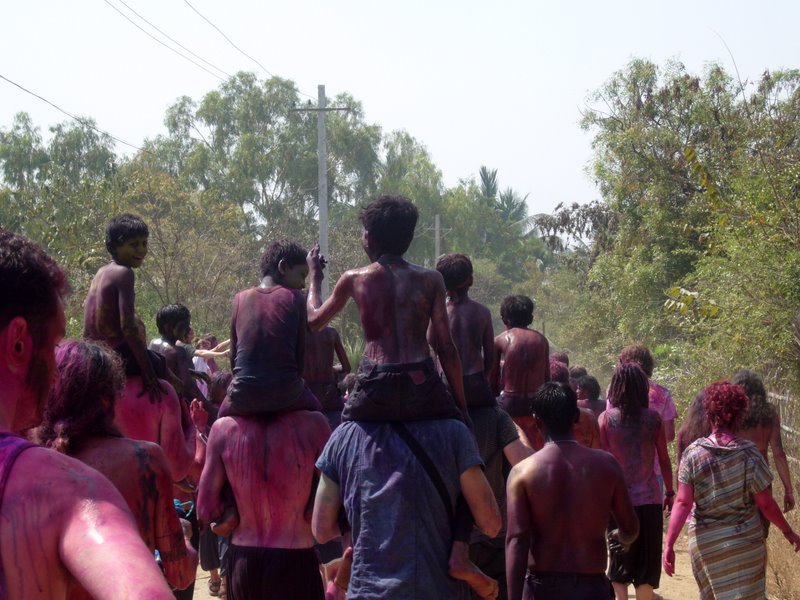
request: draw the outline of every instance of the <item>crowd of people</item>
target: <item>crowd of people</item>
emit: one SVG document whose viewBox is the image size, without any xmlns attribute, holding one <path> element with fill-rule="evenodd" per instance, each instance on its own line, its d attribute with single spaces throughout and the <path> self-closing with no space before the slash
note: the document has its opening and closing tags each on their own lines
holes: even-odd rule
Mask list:
<svg viewBox="0 0 800 600">
<path fill-rule="evenodd" d="M 400 196 L 382 196 L 361 210 L 362 245 L 370 263 L 343 273 L 327 299 L 321 294 L 326 258 L 287 239 L 269 242 L 260 260 L 260 284 L 235 294 L 229 339 L 219 344 L 212 334 L 196 340 L 187 306 L 167 304 L 155 315 L 159 336 L 150 342 L 135 309 L 134 274 L 147 255 L 148 225 L 132 214 L 116 216 L 107 227 L 106 246 L 112 260 L 96 273 L 84 303 L 83 339 L 65 341 L 64 305 L 70 290 L 67 275 L 40 247 L 20 235 L 0 230 L 0 598 L 193 598 L 197 565 L 210 572 L 209 593 L 235 600 L 264 598 L 308 600 L 379 599 L 625 599 L 632 584 L 637 600 L 653 598 L 663 573 L 675 573 L 675 541 L 688 520 L 692 568 L 702 599 L 765 598 L 766 540 L 772 522 L 797 552 L 800 541 L 772 496 L 769 448 L 784 489 L 783 511 L 794 509 L 794 495 L 777 414 L 757 373 L 744 370 L 701 391 L 677 434 L 675 470 L 667 446 L 675 437 L 677 411 L 669 390 L 653 381 L 654 360 L 647 347 L 637 343 L 622 349 L 604 399 L 600 383 L 532 327 L 535 303 L 525 295 L 507 296 L 499 309 L 504 330 L 495 336 L 491 311 L 470 297 L 474 269 L 467 255 L 447 254 L 430 270 L 404 260 L 419 217 L 414 203 Z M 328 324 L 352 299 L 358 311 L 366 346 L 354 374 L 338 332 Z M 229 359 L 231 370 L 219 370 L 216 360 Z"/>
</svg>

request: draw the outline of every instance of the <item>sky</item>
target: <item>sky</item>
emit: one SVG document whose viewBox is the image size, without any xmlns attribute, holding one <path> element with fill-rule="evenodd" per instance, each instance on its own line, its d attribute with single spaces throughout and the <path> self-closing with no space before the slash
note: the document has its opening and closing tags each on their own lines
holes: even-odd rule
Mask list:
<svg viewBox="0 0 800 600">
<path fill-rule="evenodd" d="M 672 59 L 682 61 L 691 73 L 701 74 L 708 63 L 717 62 L 733 73 L 735 60 L 742 80 L 756 82 L 765 69 L 798 68 L 800 2 L 719 0 L 549 1 L 406 0 L 392 3 L 379 0 L 294 0 L 281 2 L 230 0 L 17 0 L 0 2 L 0 74 L 76 115 L 93 117 L 99 128 L 135 145 L 166 132 L 162 121 L 167 107 L 184 94 L 197 100 L 221 83 L 222 74 L 207 66 L 205 71 L 165 48 L 120 15 L 119 10 L 165 43 L 187 54 L 134 15 L 130 8 L 197 55 L 229 74 L 245 70 L 293 79 L 301 92 L 316 98 L 318 84 L 325 84 L 328 98 L 347 91 L 363 104 L 366 121 L 379 124 L 386 133 L 403 128 L 427 148 L 448 186 L 477 175 L 481 164 L 497 170 L 500 189 L 510 187 L 528 198 L 530 213 L 551 212 L 559 203 L 588 202 L 600 197 L 591 175 L 592 135 L 579 127 L 581 113 L 590 103 L 590 95 L 633 58 L 647 58 L 661 65 Z M 0 78 L 0 130 L 7 130 L 18 111 L 28 112 L 46 137 L 48 127 L 69 118 Z M 261 66 L 238 51 L 191 7 L 200 12 Z M 117 151 L 126 154 L 130 149 L 118 144 Z"/>
</svg>

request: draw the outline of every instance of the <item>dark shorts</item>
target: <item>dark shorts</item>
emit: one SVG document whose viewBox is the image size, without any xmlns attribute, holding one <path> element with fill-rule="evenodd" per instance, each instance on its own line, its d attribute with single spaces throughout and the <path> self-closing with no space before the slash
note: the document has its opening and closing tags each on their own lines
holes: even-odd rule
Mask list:
<svg viewBox="0 0 800 600">
<path fill-rule="evenodd" d="M 463 420 L 463 416 L 434 367 L 432 358 L 418 363 L 400 364 L 377 364 L 365 358 L 359 367 L 355 385 L 345 404 L 342 414 L 342 421 L 411 421 L 452 418 Z"/>
<path fill-rule="evenodd" d="M 515 395 L 502 393 L 497 398 L 497 404 L 511 416 L 515 417 L 532 416 L 532 397 L 524 395 Z"/>
<path fill-rule="evenodd" d="M 307 386 L 316 397 L 321 405 L 324 412 L 335 411 L 342 411 L 344 403 L 341 393 L 336 383 L 319 384 L 307 382 Z"/>
<path fill-rule="evenodd" d="M 210 527 L 206 526 L 201 532 L 199 538 L 199 546 L 198 551 L 200 560 L 200 564 L 203 571 L 211 571 L 220 567 L 219 549 L 218 542 L 218 536 L 212 532 Z"/>
<path fill-rule="evenodd" d="M 613 590 L 607 577 L 603 574 L 592 574 L 549 572 L 530 572 L 526 574 L 523 596 L 523 600 L 608 600 L 614 598 Z"/>
<path fill-rule="evenodd" d="M 468 407 L 492 407 L 497 406 L 497 401 L 484 373 L 479 371 L 479 372 L 464 376 L 463 378 L 464 396 Z"/>
<path fill-rule="evenodd" d="M 284 549 L 237 546 L 231 543 L 227 553 L 228 593 L 227 600 L 320 600 L 324 600 L 324 593 L 316 551 L 312 548 L 308 549 Z"/>
<path fill-rule="evenodd" d="M 659 587 L 662 564 L 661 559 L 663 531 L 663 519 L 662 506 L 658 504 L 651 504 L 633 507 L 639 520 L 640 530 L 639 535 L 630 548 L 628 552 L 610 551 L 608 576 L 611 581 L 626 584 L 633 583 L 634 586 L 649 584 L 655 589 Z"/>
<path fill-rule="evenodd" d="M 122 359 L 125 371 L 125 375 L 129 377 L 143 375 L 137 361 L 127 342 L 123 342 L 113 349 Z M 164 356 L 156 352 L 146 349 L 146 355 L 156 376 L 160 379 L 169 380 L 166 363 Z"/>
<path fill-rule="evenodd" d="M 280 413 L 300 410 L 321 411 L 320 403 L 314 395 L 301 379 L 288 385 L 278 386 L 268 390 L 246 390 L 241 387 L 236 388 L 234 379 L 231 390 L 224 400 L 219 411 L 219 416 L 241 416 L 245 417 Z"/>
</svg>

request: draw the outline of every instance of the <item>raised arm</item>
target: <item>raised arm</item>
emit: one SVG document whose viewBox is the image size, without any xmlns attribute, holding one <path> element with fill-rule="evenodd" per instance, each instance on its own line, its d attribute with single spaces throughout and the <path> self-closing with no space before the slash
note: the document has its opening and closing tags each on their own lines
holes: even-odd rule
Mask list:
<svg viewBox="0 0 800 600">
<path fill-rule="evenodd" d="M 795 505 L 795 501 L 788 461 L 782 443 L 780 415 L 776 410 L 769 443 L 776 469 L 780 479 L 784 488 L 784 513 L 793 509 Z"/>
<path fill-rule="evenodd" d="M 524 481 L 524 473 L 520 466 L 516 466 L 510 472 L 507 484 L 507 527 L 505 552 L 507 587 L 509 600 L 521 600 L 524 587 L 524 581 L 531 544 L 532 530 L 532 521 L 530 503 Z"/>
<path fill-rule="evenodd" d="M 334 287 L 330 297 L 322 303 L 321 284 L 324 277 L 324 265 L 323 260 L 319 253 L 319 247 L 317 243 L 307 255 L 307 263 L 309 267 L 309 276 L 310 284 L 307 302 L 308 320 L 309 329 L 313 331 L 319 331 L 327 325 L 344 307 L 352 294 L 353 278 L 350 272 L 344 273 Z"/>
</svg>

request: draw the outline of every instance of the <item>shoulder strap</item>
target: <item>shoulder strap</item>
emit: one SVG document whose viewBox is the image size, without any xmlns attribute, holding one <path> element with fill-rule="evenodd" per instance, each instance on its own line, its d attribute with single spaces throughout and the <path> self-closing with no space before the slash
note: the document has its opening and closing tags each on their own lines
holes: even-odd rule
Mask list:
<svg viewBox="0 0 800 600">
<path fill-rule="evenodd" d="M 394 430 L 407 445 L 411 451 L 416 457 L 423 467 L 441 498 L 447 512 L 450 523 L 454 523 L 454 515 L 453 508 L 450 497 L 444 482 L 436 467 L 420 443 L 413 436 L 403 424 L 399 422 L 391 422 L 390 425 Z"/>
</svg>

